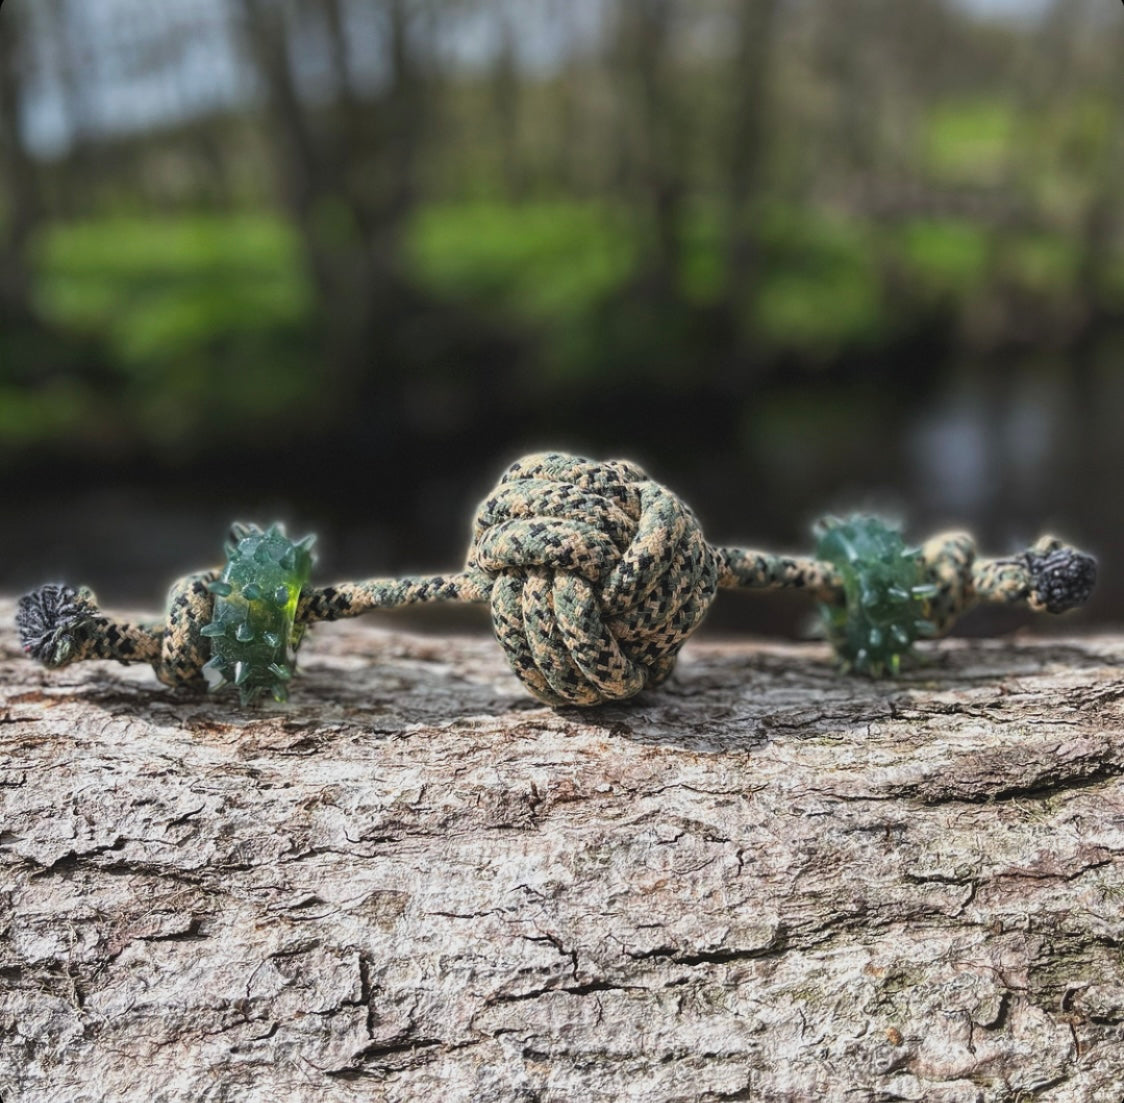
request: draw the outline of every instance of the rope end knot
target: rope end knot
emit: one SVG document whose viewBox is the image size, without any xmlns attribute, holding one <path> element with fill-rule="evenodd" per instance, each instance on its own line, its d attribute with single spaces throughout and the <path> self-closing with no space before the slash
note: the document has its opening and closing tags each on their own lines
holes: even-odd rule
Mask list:
<svg viewBox="0 0 1124 1103">
<path fill-rule="evenodd" d="M 100 614 L 94 602 L 94 595 L 87 589 L 77 590 L 65 584 L 46 584 L 22 597 L 19 601 L 16 622 L 24 652 L 37 661 L 50 668 L 62 667 L 80 657 L 83 629 Z"/>
<path fill-rule="evenodd" d="M 1097 563 L 1094 557 L 1051 538 L 1044 538 L 1025 555 L 1031 582 L 1031 606 L 1057 614 L 1079 607 L 1088 601 L 1095 586 L 1097 575 Z"/>
</svg>

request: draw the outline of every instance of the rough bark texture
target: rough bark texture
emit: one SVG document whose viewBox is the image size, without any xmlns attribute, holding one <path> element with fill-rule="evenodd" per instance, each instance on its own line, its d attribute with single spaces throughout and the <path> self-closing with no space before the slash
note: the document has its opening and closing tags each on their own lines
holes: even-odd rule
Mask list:
<svg viewBox="0 0 1124 1103">
<path fill-rule="evenodd" d="M 227 700 L 179 699 L 144 670 L 97 663 L 49 674 L 22 660 L 10 628 L 0 638 L 0 1098 L 16 1101 L 654 1100 L 1118 1100 L 1124 1095 L 1124 638 L 939 644 L 928 666 L 890 682 L 838 676 L 822 647 L 693 641 L 670 685 L 631 706 L 555 713 L 526 698 L 490 638 L 436 639 L 390 632 L 368 623 L 319 627 L 303 653 L 303 672 L 290 706 L 244 711 Z"/>
</svg>

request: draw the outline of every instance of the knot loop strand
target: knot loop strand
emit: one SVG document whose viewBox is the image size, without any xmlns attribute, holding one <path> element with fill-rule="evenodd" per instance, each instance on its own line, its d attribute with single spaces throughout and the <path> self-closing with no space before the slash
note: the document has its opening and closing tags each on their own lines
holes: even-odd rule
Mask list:
<svg viewBox="0 0 1124 1103">
<path fill-rule="evenodd" d="M 211 619 L 213 607 L 213 596 L 207 586 L 219 576 L 219 571 L 213 570 L 184 577 L 174 582 L 168 593 L 168 610 L 166 626 L 162 634 L 159 656 L 152 660 L 157 679 L 171 687 L 201 689 L 205 684 L 203 668 L 210 656 L 210 646 L 201 632 Z"/>
<path fill-rule="evenodd" d="M 517 558 L 529 565 L 577 573 L 592 582 L 598 582 L 607 572 L 608 566 L 618 553 L 612 538 L 591 524 L 550 519 L 521 518 L 504 521 L 482 531 L 472 550 L 472 564 L 482 571 L 496 572 L 504 569 L 509 559 Z"/>
<path fill-rule="evenodd" d="M 623 497 L 621 504 L 607 501 L 583 490 L 527 477 L 499 486 L 481 505 L 474 520 L 472 542 L 469 558 L 469 567 L 478 566 L 477 556 L 481 541 L 488 532 L 505 523 L 526 522 L 548 523 L 552 520 L 572 524 L 576 518 L 597 516 L 599 523 L 594 530 L 620 551 L 628 546 L 638 499 L 635 493 Z M 631 515 L 627 507 L 632 507 Z"/>
<path fill-rule="evenodd" d="M 710 606 L 717 584 L 717 568 L 710 549 L 696 529 L 676 552 L 676 556 L 669 565 L 665 577 L 674 584 L 669 588 L 650 591 L 643 600 L 612 621 L 614 633 L 622 641 L 648 636 L 648 648 L 657 645 L 658 639 L 651 636 L 662 626 L 665 634 L 673 636 L 684 630 L 691 631 L 701 620 Z"/>
<path fill-rule="evenodd" d="M 951 531 L 933 536 L 921 546 L 921 560 L 925 570 L 925 581 L 936 590 L 925 602 L 925 616 L 933 627 L 933 635 L 945 635 L 956 621 L 976 604 L 978 597 L 975 583 L 976 547 L 974 539 L 966 532 Z"/>
<path fill-rule="evenodd" d="M 137 662 L 151 662 L 155 657 L 161 642 L 162 630 L 159 626 L 136 624 L 117 620 L 102 614 L 87 624 L 88 645 L 90 649 L 88 657 L 106 660 L 114 660 L 125 664 Z"/>
<path fill-rule="evenodd" d="M 541 670 L 529 641 L 534 633 L 528 632 L 525 626 L 524 603 L 524 579 L 516 575 L 498 574 L 493 581 L 491 596 L 491 617 L 494 634 L 503 648 L 510 666 L 519 679 L 533 695 L 552 704 L 567 704 L 568 700 L 556 694 Z"/>
<path fill-rule="evenodd" d="M 560 704 L 591 705 L 603 700 L 606 694 L 631 695 L 643 688 L 644 676 L 627 658 L 602 624 L 595 589 L 587 580 L 575 575 L 550 576 L 544 571 L 532 568 L 525 577 L 522 590 L 523 628 L 535 664 L 550 688 L 550 702 Z"/>
<path fill-rule="evenodd" d="M 501 477 L 499 486 L 523 480 L 536 480 L 552 484 L 593 491 L 596 497 L 618 504 L 628 512 L 636 492 L 636 484 L 647 481 L 647 476 L 638 465 L 626 460 L 594 461 L 561 453 L 545 452 L 532 454 L 515 461 Z"/>
<path fill-rule="evenodd" d="M 665 488 L 653 483 L 642 484 L 637 505 L 638 518 L 634 535 L 625 548 L 602 589 L 602 601 L 607 610 L 618 613 L 636 608 L 666 579 L 673 581 L 680 579 L 683 563 L 678 571 L 673 566 L 680 551 L 680 544 L 694 532 L 701 539 L 697 522 L 683 502 Z"/>
</svg>

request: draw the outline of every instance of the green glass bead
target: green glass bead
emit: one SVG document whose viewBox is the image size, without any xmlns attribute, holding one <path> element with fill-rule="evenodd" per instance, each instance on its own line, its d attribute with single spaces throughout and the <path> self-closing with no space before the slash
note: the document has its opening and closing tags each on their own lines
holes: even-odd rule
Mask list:
<svg viewBox="0 0 1124 1103">
<path fill-rule="evenodd" d="M 844 604 L 820 604 L 821 613 L 829 640 L 845 668 L 869 675 L 898 674 L 902 658 L 909 654 L 916 639 L 933 634 L 933 627 L 926 617 L 926 600 L 932 593 L 919 549 L 907 547 L 899 530 L 874 517 L 858 516 L 845 520 L 831 519 L 820 522 L 816 556 L 831 563 L 839 571 L 844 591 Z"/>
<path fill-rule="evenodd" d="M 227 561 L 220 578 L 209 587 L 214 596 L 212 621 L 202 629 L 202 635 L 210 639 L 212 656 L 203 669 L 210 689 L 216 690 L 232 684 L 238 688 L 243 706 L 267 693 L 277 700 L 285 700 L 303 629 L 294 623 L 300 593 L 310 577 L 312 564 L 311 547 L 315 537 L 306 537 L 297 543 L 289 540 L 281 526 L 273 525 L 265 533 L 255 526 L 233 525 L 230 542 L 226 545 Z"/>
</svg>

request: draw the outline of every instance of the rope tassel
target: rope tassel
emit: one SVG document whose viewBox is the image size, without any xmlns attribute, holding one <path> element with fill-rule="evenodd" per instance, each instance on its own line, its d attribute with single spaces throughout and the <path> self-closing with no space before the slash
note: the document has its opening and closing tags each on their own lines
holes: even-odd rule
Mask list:
<svg viewBox="0 0 1124 1103">
<path fill-rule="evenodd" d="M 490 603 L 494 631 L 516 676 L 533 695 L 554 706 L 586 706 L 628 699 L 668 678 L 682 646 L 702 621 L 720 588 L 759 590 L 799 589 L 819 601 L 828 637 L 845 668 L 871 674 L 895 673 L 917 639 L 945 634 L 960 616 L 979 603 L 1017 604 L 1057 614 L 1085 603 L 1096 581 L 1096 560 L 1047 536 L 1021 555 L 978 560 L 973 539 L 965 532 L 939 535 L 919 548 L 908 549 L 897 531 L 874 517 L 824 521 L 814 559 L 708 545 L 693 513 L 676 495 L 627 461 L 596 462 L 549 452 L 523 458 L 510 467 L 476 512 L 465 570 L 453 575 L 380 579 L 309 588 L 313 538 L 291 542 L 281 527 L 233 526 L 225 568 L 183 578 L 171 588 L 165 624 L 133 627 L 102 614 L 91 591 L 49 584 L 21 599 L 16 621 L 27 655 L 53 669 L 88 658 L 151 663 L 164 684 L 191 689 L 237 687 L 244 705 L 266 694 L 285 699 L 305 626 L 380 609 L 447 601 Z"/>
</svg>

